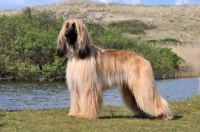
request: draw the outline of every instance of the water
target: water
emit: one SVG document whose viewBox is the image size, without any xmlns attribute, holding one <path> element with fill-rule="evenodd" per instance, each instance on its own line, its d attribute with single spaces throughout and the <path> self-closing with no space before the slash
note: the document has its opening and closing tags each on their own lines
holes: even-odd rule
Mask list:
<svg viewBox="0 0 200 132">
<path fill-rule="evenodd" d="M 70 106 L 69 97 L 69 93 L 66 86 L 64 82 L 0 82 L 0 110 L 12 110 L 31 109 L 35 110 L 40 109 L 61 108 L 65 108 Z M 197 95 L 198 91 L 198 79 L 196 78 L 183 78 L 181 79 L 172 79 L 162 80 L 156 81 L 156 84 L 160 93 L 165 99 L 169 101 L 176 100 L 185 100 L 194 96 Z M 104 92 L 103 96 L 104 100 L 104 105 L 114 105 L 123 106 L 124 104 L 121 98 L 118 87 L 116 87 L 112 89 Z"/>
</svg>

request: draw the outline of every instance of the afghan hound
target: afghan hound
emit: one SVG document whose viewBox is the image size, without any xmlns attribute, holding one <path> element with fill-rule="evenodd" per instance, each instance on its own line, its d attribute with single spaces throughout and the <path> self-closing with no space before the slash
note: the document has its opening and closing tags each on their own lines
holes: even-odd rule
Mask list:
<svg viewBox="0 0 200 132">
<path fill-rule="evenodd" d="M 132 117 L 137 117 L 156 118 L 165 120 L 169 120 L 173 118 L 172 112 L 169 108 L 167 103 L 164 98 L 162 98 L 156 88 L 152 68 L 150 62 L 140 55 L 132 51 L 109 49 L 102 49 L 99 47 L 92 44 L 91 41 L 90 36 L 84 24 L 79 20 L 73 19 L 65 21 L 58 36 L 57 43 L 57 50 L 58 56 L 63 57 L 70 54 L 70 58 L 68 60 L 66 72 L 66 79 L 70 93 L 70 103 L 71 107 L 68 116 L 72 117 L 88 119 L 98 118 L 102 109 L 103 99 L 102 95 L 104 90 L 111 88 L 116 85 L 120 86 L 120 89 L 124 103 L 133 113 Z"/>
</svg>

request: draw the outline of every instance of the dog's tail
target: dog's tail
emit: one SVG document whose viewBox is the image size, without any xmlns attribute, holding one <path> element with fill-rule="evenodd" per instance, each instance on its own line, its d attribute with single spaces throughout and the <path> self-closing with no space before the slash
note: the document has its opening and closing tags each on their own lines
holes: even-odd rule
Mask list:
<svg viewBox="0 0 200 132">
<path fill-rule="evenodd" d="M 150 62 L 146 60 L 141 62 L 145 64 L 143 64 L 139 65 L 141 66 L 139 69 L 140 72 L 138 73 L 139 75 L 137 79 L 138 80 L 135 86 L 137 86 L 132 89 L 132 91 L 135 97 L 138 107 L 142 111 L 148 115 L 154 116 L 155 117 L 159 119 L 168 120 L 172 119 L 173 117 L 172 113 L 168 106 L 168 104 L 165 99 L 161 96 L 156 88 L 156 87 L 153 73 Z"/>
</svg>

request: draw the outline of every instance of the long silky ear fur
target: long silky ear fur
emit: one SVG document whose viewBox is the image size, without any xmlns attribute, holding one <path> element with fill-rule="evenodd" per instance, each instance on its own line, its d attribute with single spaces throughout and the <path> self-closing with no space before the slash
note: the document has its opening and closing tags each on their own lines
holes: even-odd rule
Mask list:
<svg viewBox="0 0 200 132">
<path fill-rule="evenodd" d="M 58 36 L 57 41 L 58 46 L 61 45 L 65 44 L 66 43 L 66 39 L 64 35 L 65 34 L 65 30 L 67 29 L 64 28 L 67 22 L 64 22 L 62 27 L 60 31 Z"/>
<path fill-rule="evenodd" d="M 67 54 L 66 43 L 66 39 L 64 35 L 65 31 L 64 25 L 65 27 L 66 23 L 67 22 L 65 22 L 62 27 L 57 39 L 57 50 L 58 56 L 62 57 L 66 55 Z"/>
<path fill-rule="evenodd" d="M 90 51 L 91 41 L 90 36 L 84 24 L 78 20 L 76 20 L 75 22 L 74 20 L 76 27 L 76 29 L 78 34 L 76 43 L 76 47 L 78 52 L 79 57 L 82 59 L 83 59 L 90 55 Z"/>
</svg>

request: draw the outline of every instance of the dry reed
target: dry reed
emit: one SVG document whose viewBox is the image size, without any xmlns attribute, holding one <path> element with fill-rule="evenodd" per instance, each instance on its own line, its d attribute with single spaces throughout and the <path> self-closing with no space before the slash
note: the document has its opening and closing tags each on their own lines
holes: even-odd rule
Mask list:
<svg viewBox="0 0 200 132">
<path fill-rule="evenodd" d="M 198 90 L 198 95 L 200 95 L 200 78 L 198 76 L 199 81 Z"/>
<path fill-rule="evenodd" d="M 174 45 L 168 46 L 173 49 L 171 50 L 174 52 L 179 56 L 184 59 L 184 64 L 183 64 L 185 72 L 187 72 L 187 74 L 191 74 L 188 76 L 196 76 L 196 77 L 200 75 L 200 51 L 199 53 L 200 49 L 200 44 L 190 44 L 188 45 Z"/>
</svg>

